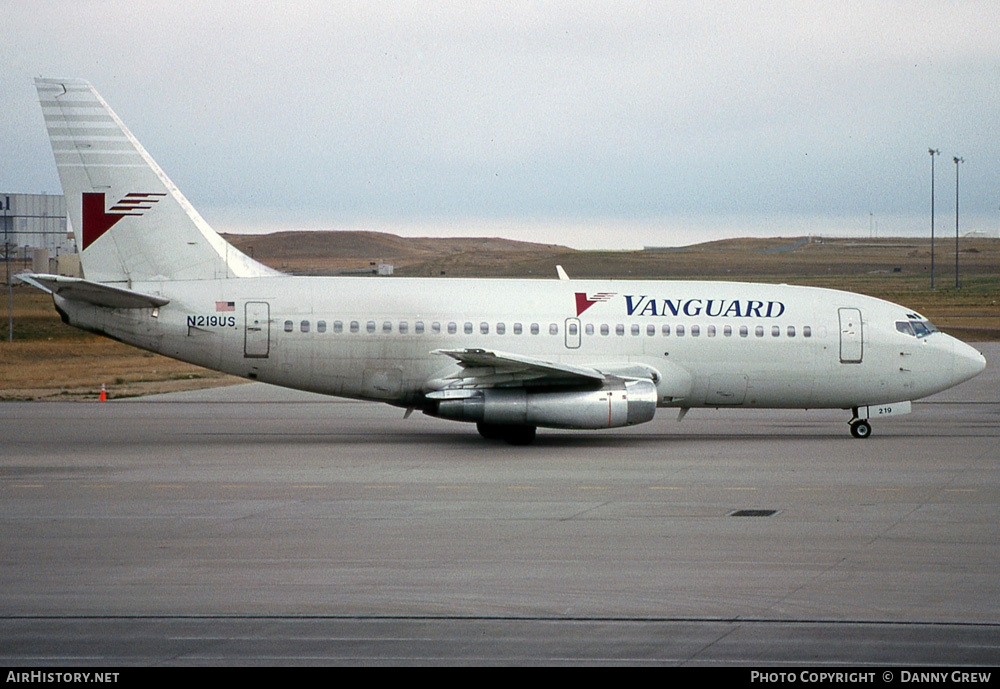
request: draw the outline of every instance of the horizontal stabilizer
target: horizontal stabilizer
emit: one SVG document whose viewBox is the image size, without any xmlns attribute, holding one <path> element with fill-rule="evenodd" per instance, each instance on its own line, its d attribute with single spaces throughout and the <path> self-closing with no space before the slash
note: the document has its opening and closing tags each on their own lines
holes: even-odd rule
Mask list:
<svg viewBox="0 0 1000 689">
<path fill-rule="evenodd" d="M 80 301 L 100 306 L 112 308 L 137 309 L 158 307 L 169 303 L 169 299 L 83 279 L 56 275 L 23 273 L 15 276 L 20 280 L 50 294 L 57 295 L 71 301 Z"/>
</svg>

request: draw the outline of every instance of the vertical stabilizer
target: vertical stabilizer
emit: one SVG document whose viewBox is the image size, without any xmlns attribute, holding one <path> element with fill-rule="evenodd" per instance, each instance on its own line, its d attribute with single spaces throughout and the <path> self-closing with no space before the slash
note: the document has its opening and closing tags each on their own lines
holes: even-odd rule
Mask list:
<svg viewBox="0 0 1000 689">
<path fill-rule="evenodd" d="M 73 79 L 35 79 L 36 86 L 86 278 L 98 282 L 131 282 L 265 276 L 279 274 L 235 249 L 208 225 L 89 83 Z"/>
</svg>

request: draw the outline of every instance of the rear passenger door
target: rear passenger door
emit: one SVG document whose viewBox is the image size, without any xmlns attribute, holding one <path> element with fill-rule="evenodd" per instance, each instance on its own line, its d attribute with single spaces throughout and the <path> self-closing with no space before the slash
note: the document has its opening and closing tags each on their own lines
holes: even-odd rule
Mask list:
<svg viewBox="0 0 1000 689">
<path fill-rule="evenodd" d="M 245 345 L 244 354 L 245 358 L 267 358 L 269 354 L 270 324 L 269 313 L 269 304 L 265 302 L 245 302 Z"/>
</svg>

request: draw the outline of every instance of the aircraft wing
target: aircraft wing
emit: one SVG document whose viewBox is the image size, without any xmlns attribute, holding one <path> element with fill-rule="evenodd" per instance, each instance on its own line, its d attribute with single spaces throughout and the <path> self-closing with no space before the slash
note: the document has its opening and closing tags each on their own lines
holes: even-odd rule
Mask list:
<svg viewBox="0 0 1000 689">
<path fill-rule="evenodd" d="M 102 283 L 95 282 L 84 279 L 56 275 L 23 273 L 15 276 L 22 281 L 45 292 L 63 297 L 72 301 L 80 301 L 104 307 L 129 309 L 136 308 L 152 308 L 168 304 L 170 299 L 146 294 Z"/>
<path fill-rule="evenodd" d="M 433 390 L 504 387 L 597 387 L 606 380 L 606 375 L 595 369 L 545 361 L 514 354 L 475 348 L 452 350 L 439 349 L 432 352 L 451 357 L 459 363 L 460 370 L 455 373 L 429 382 L 428 387 Z"/>
</svg>

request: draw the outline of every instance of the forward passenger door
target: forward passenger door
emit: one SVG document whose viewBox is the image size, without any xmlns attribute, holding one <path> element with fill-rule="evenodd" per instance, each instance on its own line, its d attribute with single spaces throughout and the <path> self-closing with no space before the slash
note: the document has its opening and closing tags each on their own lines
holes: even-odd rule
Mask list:
<svg viewBox="0 0 1000 689">
<path fill-rule="evenodd" d="M 840 336 L 840 363 L 861 363 L 863 356 L 863 329 L 861 311 L 856 308 L 839 308 Z"/>
</svg>

